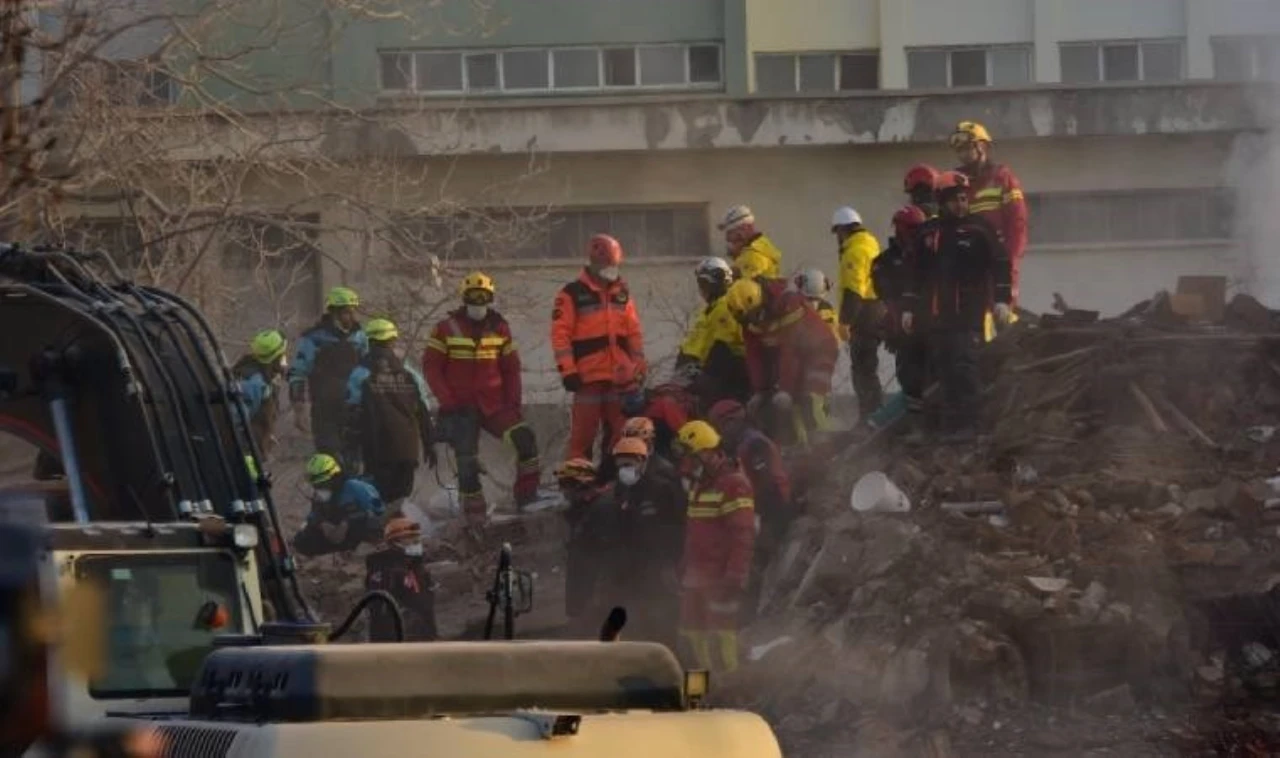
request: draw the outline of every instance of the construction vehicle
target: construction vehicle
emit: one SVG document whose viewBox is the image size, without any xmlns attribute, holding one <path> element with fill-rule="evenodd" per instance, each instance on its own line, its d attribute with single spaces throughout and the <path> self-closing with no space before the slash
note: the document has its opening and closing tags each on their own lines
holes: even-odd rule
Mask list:
<svg viewBox="0 0 1280 758">
<path fill-rule="evenodd" d="M 445 757 L 539 755 L 551 749 L 572 755 L 779 756 L 778 744 L 764 720 L 749 713 L 705 709 L 706 674 L 683 671 L 670 651 L 660 645 L 620 642 L 517 642 L 335 644 L 362 606 L 388 598 L 372 592 L 336 630 L 316 618 L 303 597 L 266 471 L 214 332 L 196 309 L 172 293 L 134 283 L 105 254 L 0 245 L 0 315 L 8 329 L 0 347 L 0 428 L 40 448 L 42 481 L 0 491 L 2 510 L 46 520 L 47 549 L 39 554 L 53 603 L 80 587 L 97 587 L 105 613 L 102 631 L 106 665 L 82 676 L 61 669 L 50 675 L 57 719 L 74 725 L 103 720 L 150 724 L 166 738 L 166 755 L 217 758 L 347 754 L 400 756 L 405 749 L 427 744 Z"/>
</svg>

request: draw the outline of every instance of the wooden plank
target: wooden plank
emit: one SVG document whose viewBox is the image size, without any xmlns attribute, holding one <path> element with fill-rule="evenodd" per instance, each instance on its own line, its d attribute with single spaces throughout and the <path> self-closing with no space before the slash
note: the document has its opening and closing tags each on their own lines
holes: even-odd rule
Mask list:
<svg viewBox="0 0 1280 758">
<path fill-rule="evenodd" d="M 1098 350 L 1098 346 L 1094 345 L 1059 354 L 1029 363 L 1013 367 L 1012 371 L 1016 373 L 1021 373 L 1051 366 L 1076 359 L 1090 354 Z"/>
<path fill-rule="evenodd" d="M 1135 383 L 1131 381 L 1128 386 L 1131 394 L 1146 414 L 1148 419 L 1155 431 L 1162 433 L 1169 433 L 1169 428 L 1154 406 L 1150 399 Z"/>
</svg>

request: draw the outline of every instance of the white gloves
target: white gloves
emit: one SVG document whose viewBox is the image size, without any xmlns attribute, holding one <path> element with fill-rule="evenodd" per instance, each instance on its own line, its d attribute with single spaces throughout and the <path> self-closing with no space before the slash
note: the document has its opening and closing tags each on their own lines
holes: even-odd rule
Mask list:
<svg viewBox="0 0 1280 758">
<path fill-rule="evenodd" d="M 1009 304 L 1002 303 L 998 303 L 994 306 L 993 313 L 996 321 L 1002 325 L 1007 325 L 1012 322 L 1013 312 Z"/>
</svg>

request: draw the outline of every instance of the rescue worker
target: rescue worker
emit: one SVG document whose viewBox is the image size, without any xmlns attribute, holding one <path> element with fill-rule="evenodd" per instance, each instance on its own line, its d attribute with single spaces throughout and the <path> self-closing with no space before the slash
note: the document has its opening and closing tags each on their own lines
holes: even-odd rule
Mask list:
<svg viewBox="0 0 1280 758">
<path fill-rule="evenodd" d="M 729 257 L 737 268 L 749 277 L 762 276 L 766 278 L 777 278 L 782 276 L 782 253 L 771 240 L 756 228 L 754 215 L 750 208 L 744 205 L 739 205 L 728 209 L 717 228 L 724 233 Z"/>
<path fill-rule="evenodd" d="M 565 390 L 573 394 L 568 456 L 590 459 L 596 438 L 603 428 L 604 451 L 609 451 L 620 435 L 623 418 L 621 403 L 622 396 L 636 393 L 643 384 L 647 368 L 643 347 L 643 334 L 635 304 L 618 270 L 623 258 L 622 246 L 611 236 L 597 233 L 588 243 L 588 263 L 578 278 L 564 286 L 556 296 L 551 325 L 551 342 L 557 367 Z"/>
<path fill-rule="evenodd" d="M 232 368 L 240 398 L 248 416 L 249 427 L 263 459 L 268 459 L 277 441 L 274 431 L 279 412 L 279 393 L 281 381 L 286 369 L 287 340 L 283 334 L 276 330 L 265 330 L 257 333 L 250 342 L 249 352 L 238 359 Z"/>
<path fill-rule="evenodd" d="M 853 389 L 857 395 L 860 418 L 868 417 L 883 402 L 882 389 L 878 373 L 878 354 L 882 338 L 881 327 L 884 312 L 873 288 L 871 274 L 873 263 L 880 253 L 880 243 L 863 224 L 860 214 L 852 207 L 837 208 L 833 214 L 831 230 L 837 239 L 840 264 L 839 305 L 840 323 L 850 331 L 850 358 Z"/>
<path fill-rule="evenodd" d="M 326 311 L 318 323 L 300 336 L 294 359 L 288 370 L 290 398 L 296 426 L 301 431 L 311 430 L 315 450 L 336 455 L 341 452 L 345 393 L 351 372 L 368 351 L 368 340 L 355 316 L 360 300 L 355 291 L 345 287 L 334 287 L 326 296 Z"/>
<path fill-rule="evenodd" d="M 349 462 L 362 462 L 364 474 L 370 478 L 393 513 L 398 515 L 400 502 L 413 492 L 416 470 L 420 461 L 436 466 L 431 420 L 424 380 L 416 371 L 408 367 L 396 349 L 399 333 L 394 323 L 385 319 L 372 319 L 365 328 L 371 346 L 369 352 L 352 371 L 349 377 L 346 401 L 348 413 L 344 434 L 345 459 Z"/>
<path fill-rule="evenodd" d="M 731 399 L 718 403 L 710 409 L 707 420 L 721 436 L 723 448 L 735 456 L 742 471 L 751 483 L 759 525 L 750 581 L 741 618 L 744 624 L 753 620 L 757 608 L 765 571 L 796 513 L 793 503 L 790 477 L 783 462 L 780 448 L 766 435 L 751 425 L 743 405 Z"/>
<path fill-rule="evenodd" d="M 737 632 L 742 601 L 750 578 L 756 535 L 756 524 L 751 484 L 733 457 L 722 449 L 720 436 L 709 423 L 699 420 L 690 422 L 679 430 L 678 443 L 685 459 L 683 471 L 693 483 L 689 493 L 681 578 L 680 635 L 698 667 L 727 673 L 736 670 L 739 658 Z"/>
<path fill-rule="evenodd" d="M 674 466 L 652 454 L 646 441 L 639 437 L 623 436 L 612 450 L 618 475 L 611 507 L 617 522 L 615 530 L 616 541 L 610 572 L 605 583 L 607 606 L 623 606 L 628 612 L 628 638 L 660 642 L 674 649 L 677 643 L 675 618 L 678 612 L 679 583 L 678 568 L 682 554 L 686 501 L 680 477 Z"/>
<path fill-rule="evenodd" d="M 383 548 L 366 557 L 366 591 L 386 591 L 394 598 L 400 609 L 403 623 L 404 641 L 433 641 L 438 639 L 433 581 L 426 567 L 421 527 L 418 523 L 406 517 L 400 516 L 389 519 L 383 531 Z M 396 642 L 394 620 L 384 604 L 378 603 L 370 608 L 369 642 Z"/>
<path fill-rule="evenodd" d="M 985 315 L 990 307 L 1001 324 L 1011 322 L 1011 263 L 999 237 L 982 216 L 970 212 L 968 176 L 953 170 L 940 175 L 936 185 L 940 216 L 922 225 L 917 242 L 916 264 L 904 299 L 903 330 L 910 334 L 918 331 L 928 341 L 930 366 L 940 380 L 944 394 L 944 430 L 962 439 L 974 436 L 978 419 L 980 383 L 976 353 L 982 340 Z"/>
<path fill-rule="evenodd" d="M 692 326 L 681 345 L 676 363 L 677 372 L 691 372 L 692 379 L 691 388 L 707 408 L 721 398 L 733 397 L 745 401 L 748 384 L 745 365 L 745 350 L 741 327 L 728 311 L 723 298 L 733 281 L 732 268 L 723 258 L 708 257 L 702 260 L 695 270 L 698 287 L 705 305 L 698 313 Z"/>
<path fill-rule="evenodd" d="M 1020 270 L 1028 242 L 1028 208 L 1020 181 L 1008 167 L 994 162 L 991 157 L 992 136 L 982 124 L 974 121 L 960 121 L 948 140 L 960 163 L 958 170 L 969 179 L 968 195 L 970 212 L 983 218 L 996 231 L 998 238 L 1008 252 L 1011 270 L 1011 304 L 1016 306 L 1019 292 Z"/>
<path fill-rule="evenodd" d="M 363 542 L 376 543 L 382 535 L 383 502 L 376 488 L 365 480 L 346 475 L 334 456 L 318 452 L 306 462 L 306 475 L 312 490 L 312 505 L 301 530 L 294 537 L 294 547 L 300 555 L 312 556 L 351 551 Z"/>
<path fill-rule="evenodd" d="M 838 343 L 830 328 L 808 304 L 800 293 L 788 289 L 784 280 L 759 281 L 748 279 L 735 282 L 726 296 L 727 306 L 744 328 L 748 374 L 753 394 L 747 406 L 749 415 L 764 419 L 763 425 L 775 439 L 791 439 L 807 445 L 809 433 L 828 427 L 825 408 L 838 353 Z"/>
<path fill-rule="evenodd" d="M 496 292 L 493 279 L 480 271 L 465 276 L 459 291 L 464 304 L 434 326 L 422 358 L 423 372 L 439 406 L 437 421 L 438 437 L 452 446 L 457 461 L 459 494 L 463 511 L 474 521 L 481 521 L 489 509 L 482 490 L 479 444 L 481 429 L 512 446 L 516 455 L 516 476 L 512 492 L 518 508 L 537 501 L 541 466 L 534 431 L 523 419 L 521 361 L 508 321 L 492 306 Z"/>
<path fill-rule="evenodd" d="M 821 270 L 810 268 L 799 272 L 792 278 L 792 283 L 796 290 L 805 296 L 807 302 L 830 327 L 840 342 L 848 341 L 848 329 L 839 323 L 839 316 L 834 306 L 826 298 L 831 288 L 830 281 Z"/>
<path fill-rule="evenodd" d="M 569 620 L 570 633 L 574 636 L 594 635 L 598 619 L 590 615 L 595 608 L 595 592 L 598 572 L 606 553 L 597 525 L 599 519 L 598 512 L 607 508 L 609 484 L 598 481 L 598 471 L 591 461 L 579 458 L 565 460 L 557 466 L 554 473 L 560 491 L 568 505 L 564 513 L 568 529 L 566 573 L 565 580 L 565 613 Z"/>
<path fill-rule="evenodd" d="M 623 404 L 623 415 L 628 419 L 643 417 L 651 421 L 654 428 L 654 446 L 659 455 L 671 457 L 671 445 L 679 428 L 697 415 L 696 399 L 692 393 L 678 382 L 668 382 L 646 390 L 641 394 L 627 399 Z"/>
<path fill-rule="evenodd" d="M 903 310 L 903 297 L 914 263 L 914 245 L 920 226 L 936 214 L 935 184 L 939 173 L 931 166 L 920 164 L 909 169 L 904 178 L 904 191 L 910 201 L 892 216 L 893 235 L 882 254 L 875 259 L 872 270 L 873 285 L 888 314 L 883 321 L 886 347 L 895 355 L 895 370 L 907 412 L 917 413 L 923 410 L 923 394 L 927 385 L 927 343 L 918 335 L 906 335 L 901 328 L 901 317 Z"/>
</svg>

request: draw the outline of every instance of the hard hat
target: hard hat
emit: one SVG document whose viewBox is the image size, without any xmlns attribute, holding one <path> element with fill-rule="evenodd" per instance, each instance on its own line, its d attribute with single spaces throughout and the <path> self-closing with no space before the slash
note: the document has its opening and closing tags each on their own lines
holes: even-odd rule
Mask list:
<svg viewBox="0 0 1280 758">
<path fill-rule="evenodd" d="M 712 405 L 707 414 L 707 421 L 718 428 L 727 421 L 746 421 L 746 410 L 742 403 L 732 399 L 723 399 Z"/>
<path fill-rule="evenodd" d="M 392 542 L 402 539 L 420 539 L 422 534 L 420 525 L 410 518 L 399 516 L 390 519 L 385 526 L 383 536 L 385 541 Z"/>
<path fill-rule="evenodd" d="M 369 321 L 365 326 L 364 330 L 369 339 L 374 342 L 384 342 L 396 339 L 399 337 L 398 329 L 394 323 L 387 319 L 377 318 Z"/>
<path fill-rule="evenodd" d="M 939 173 L 935 167 L 925 164 L 917 164 L 909 169 L 904 177 L 904 192 L 910 193 L 918 187 L 925 186 L 931 191 L 933 190 Z"/>
<path fill-rule="evenodd" d="M 250 351 L 255 360 L 264 364 L 269 364 L 276 361 L 285 354 L 287 347 L 287 341 L 284 335 L 276 330 L 264 330 L 257 333 L 250 342 Z"/>
<path fill-rule="evenodd" d="M 478 290 L 486 292 L 491 296 L 495 293 L 495 285 L 493 279 L 485 273 L 477 271 L 469 274 L 463 279 L 460 288 L 460 294 L 465 295 L 470 291 Z"/>
<path fill-rule="evenodd" d="M 980 123 L 973 121 L 960 121 L 956 126 L 954 131 L 949 138 L 949 142 L 952 147 L 957 147 L 974 142 L 985 142 L 989 143 L 993 141 L 987 129 Z"/>
<path fill-rule="evenodd" d="M 752 211 L 748 206 L 742 205 L 736 205 L 727 210 L 717 228 L 722 231 L 729 231 L 748 224 L 754 224 L 754 216 Z"/>
<path fill-rule="evenodd" d="M 940 173 L 935 185 L 935 191 L 940 194 L 949 190 L 962 189 L 967 189 L 970 185 L 970 180 L 966 175 L 958 171 L 951 170 Z"/>
<path fill-rule="evenodd" d="M 317 485 L 328 481 L 341 472 L 341 467 L 333 456 L 323 453 L 317 453 L 309 458 L 306 465 L 306 475 L 310 484 Z"/>
<path fill-rule="evenodd" d="M 915 205 L 907 205 L 897 211 L 892 218 L 892 223 L 896 236 L 901 237 L 908 234 L 914 229 L 927 220 L 924 211 Z"/>
<path fill-rule="evenodd" d="M 618 240 L 607 234 L 596 234 L 588 242 L 588 259 L 591 264 L 598 267 L 618 266 L 623 260 L 623 250 Z"/>
<path fill-rule="evenodd" d="M 555 478 L 560 481 L 573 481 L 583 483 L 590 483 L 595 480 L 597 473 L 596 467 L 591 461 L 581 458 L 572 458 L 562 462 L 555 468 L 554 473 Z"/>
<path fill-rule="evenodd" d="M 677 441 L 687 450 L 694 453 L 715 449 L 720 445 L 721 439 L 719 434 L 707 421 L 695 420 L 686 423 L 679 430 L 677 434 Z"/>
<path fill-rule="evenodd" d="M 719 284 L 732 280 L 732 268 L 728 261 L 719 257 L 708 257 L 702 259 L 694 270 L 697 280 L 706 282 L 710 284 Z"/>
<path fill-rule="evenodd" d="M 358 294 L 352 289 L 345 287 L 335 287 L 330 289 L 326 296 L 325 305 L 327 309 L 331 308 L 358 307 L 360 304 Z"/>
<path fill-rule="evenodd" d="M 726 306 L 736 317 L 754 310 L 763 304 L 763 290 L 760 284 L 752 278 L 743 278 L 732 285 L 726 294 Z"/>
<path fill-rule="evenodd" d="M 851 207 L 847 206 L 843 206 L 836 209 L 833 214 L 831 224 L 833 228 L 857 224 L 862 224 L 862 219 L 859 213 Z"/>
<path fill-rule="evenodd" d="M 642 439 L 638 437 L 633 437 L 623 436 L 615 445 L 612 452 L 614 456 L 626 455 L 647 458 L 649 454 L 648 444 Z"/>
<path fill-rule="evenodd" d="M 637 438 L 646 442 L 651 441 L 655 438 L 656 434 L 655 426 L 650 418 L 643 416 L 638 416 L 627 419 L 622 428 L 622 438 Z"/>
<path fill-rule="evenodd" d="M 826 295 L 830 289 L 829 281 L 823 272 L 817 269 L 806 269 L 797 273 L 793 279 L 796 289 L 808 298 L 820 298 Z"/>
</svg>

